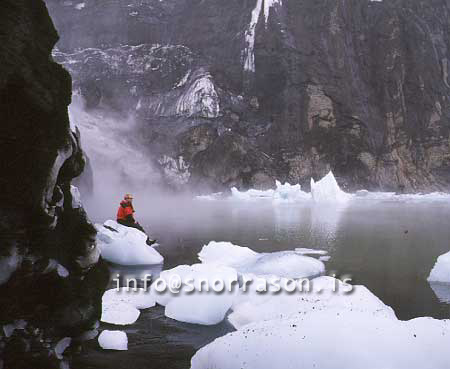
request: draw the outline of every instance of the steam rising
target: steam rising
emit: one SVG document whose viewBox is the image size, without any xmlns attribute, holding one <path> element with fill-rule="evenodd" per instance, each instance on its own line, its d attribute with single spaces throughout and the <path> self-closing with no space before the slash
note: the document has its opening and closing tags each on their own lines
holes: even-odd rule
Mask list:
<svg viewBox="0 0 450 369">
<path fill-rule="evenodd" d="M 93 196 L 89 197 L 83 196 L 84 203 L 91 217 L 97 220 L 103 220 L 107 218 L 114 218 L 117 206 L 125 193 L 133 193 L 135 197 L 140 198 L 140 202 L 147 200 L 157 191 L 161 182 L 161 174 L 154 164 L 144 145 L 136 135 L 137 125 L 133 117 L 123 118 L 117 115 L 99 110 L 87 111 L 80 96 L 74 94 L 74 99 L 69 109 L 71 122 L 80 129 L 82 146 L 89 159 L 93 172 L 93 179 L 94 183 Z"/>
</svg>

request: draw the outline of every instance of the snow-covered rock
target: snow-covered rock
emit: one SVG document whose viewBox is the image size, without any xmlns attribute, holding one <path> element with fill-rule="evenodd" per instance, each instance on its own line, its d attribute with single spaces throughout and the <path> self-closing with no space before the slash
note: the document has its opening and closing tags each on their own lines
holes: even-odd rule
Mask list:
<svg viewBox="0 0 450 369">
<path fill-rule="evenodd" d="M 108 220 L 102 225 L 97 224 L 96 227 L 98 231 L 97 238 L 97 243 L 100 249 L 102 257 L 106 260 L 113 263 L 123 265 L 150 265 L 163 263 L 163 258 L 153 247 L 149 247 L 146 243 L 147 237 L 144 233 L 134 228 L 123 226 L 112 220 Z"/>
<path fill-rule="evenodd" d="M 298 314 L 295 318 L 270 320 L 248 325 L 243 328 L 218 339 L 198 351 L 191 360 L 191 369 L 204 369 L 208 368 L 223 369 L 246 368 L 244 369 L 277 368 L 291 369 L 310 368 L 333 369 L 337 368 L 356 369 L 377 369 L 384 368 L 407 369 L 421 369 L 425 368 L 444 369 L 449 367 L 448 347 L 450 343 L 450 321 L 427 318 L 420 318 L 409 321 L 403 321 L 365 312 L 347 311 L 339 312 L 326 310 L 311 314 Z"/>
<path fill-rule="evenodd" d="M 270 253 L 258 253 L 246 247 L 238 246 L 228 242 L 219 242 L 211 241 L 209 244 L 204 246 L 198 255 L 199 259 L 202 263 L 215 265 L 228 266 L 234 268 L 240 273 L 244 274 L 265 275 L 274 275 L 287 278 L 307 278 L 317 276 L 325 272 L 324 264 L 319 260 L 299 254 L 294 251 L 286 251 Z"/>
<path fill-rule="evenodd" d="M 191 266 L 184 265 L 162 272 L 158 280 L 152 285 L 152 292 L 155 294 L 158 304 L 165 306 L 165 315 L 170 318 L 180 321 L 189 323 L 207 325 L 213 325 L 221 322 L 232 305 L 237 288 L 238 277 L 236 271 L 232 268 L 213 265 L 196 264 Z"/>
<path fill-rule="evenodd" d="M 318 203 L 341 202 L 345 202 L 350 199 L 350 195 L 341 190 L 331 170 L 325 177 L 320 180 L 321 181 L 316 182 L 311 177 L 311 195 L 314 202 Z"/>
<path fill-rule="evenodd" d="M 128 339 L 126 333 L 122 331 L 113 331 L 105 330 L 101 332 L 98 338 L 99 345 L 104 349 L 113 350 L 128 350 Z"/>
</svg>

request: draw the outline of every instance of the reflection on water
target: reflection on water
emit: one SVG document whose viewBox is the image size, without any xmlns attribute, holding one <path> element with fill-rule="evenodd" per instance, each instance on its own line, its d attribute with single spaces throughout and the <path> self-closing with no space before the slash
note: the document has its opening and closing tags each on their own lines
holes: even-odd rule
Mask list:
<svg viewBox="0 0 450 369">
<path fill-rule="evenodd" d="M 450 285 L 446 284 L 432 282 L 431 281 L 430 286 L 437 297 L 442 303 L 445 303 L 450 304 Z"/>
<path fill-rule="evenodd" d="M 449 251 L 450 229 L 447 222 L 450 217 L 450 204 L 446 202 L 399 202 L 373 202 L 369 201 L 351 202 L 345 206 L 318 206 L 311 203 L 274 205 L 270 202 L 258 201 L 240 203 L 223 201 L 194 201 L 192 206 L 155 213 L 143 222 L 156 231 L 156 235 L 162 246 L 157 250 L 165 256 L 165 269 L 181 264 L 198 263 L 197 254 L 210 240 L 227 241 L 262 252 L 293 250 L 298 247 L 327 250 L 332 258 L 326 265 L 328 271 L 335 270 L 339 275 L 350 274 L 356 284 L 364 284 L 387 304 L 392 306 L 401 320 L 421 316 L 449 318 L 449 306 L 439 301 L 426 279 L 438 256 Z"/>
</svg>

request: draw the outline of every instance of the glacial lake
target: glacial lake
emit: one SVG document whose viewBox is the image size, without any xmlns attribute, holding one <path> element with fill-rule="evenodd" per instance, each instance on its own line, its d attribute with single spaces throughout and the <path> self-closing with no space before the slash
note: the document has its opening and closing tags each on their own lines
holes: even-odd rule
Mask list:
<svg viewBox="0 0 450 369">
<path fill-rule="evenodd" d="M 182 264 L 198 263 L 197 254 L 208 241 L 227 241 L 261 252 L 270 252 L 305 248 L 326 250 L 331 259 L 325 263 L 328 275 L 351 276 L 353 284 L 363 284 L 385 303 L 393 308 L 399 319 L 408 320 L 416 317 L 427 316 L 441 319 L 450 318 L 450 305 L 443 301 L 450 296 L 450 287 L 429 285 L 427 278 L 438 256 L 450 251 L 450 198 L 429 198 L 363 200 L 351 201 L 344 205 L 318 205 L 311 202 L 283 203 L 275 204 L 269 200 L 240 201 L 222 200 L 200 200 L 184 201 L 181 205 L 175 201 L 155 204 L 151 211 L 141 211 L 140 222 L 160 243 L 158 250 L 165 258 L 164 270 Z M 102 329 L 124 329 L 129 336 L 129 350 L 125 352 L 105 352 L 98 348 L 95 339 L 75 362 L 75 368 L 100 368 L 104 365 L 113 368 L 126 368 L 133 359 L 133 368 L 189 368 L 190 358 L 197 349 L 234 329 L 225 321 L 217 326 L 205 327 L 176 322 L 165 317 L 163 308 L 157 307 L 142 312 L 139 320 L 133 326 L 117 327 L 102 324 Z M 122 268 L 112 267 L 112 272 L 128 277 L 138 277 L 148 272 L 156 275 L 162 268 Z M 137 214 L 139 218 L 139 202 L 136 200 Z"/>
</svg>

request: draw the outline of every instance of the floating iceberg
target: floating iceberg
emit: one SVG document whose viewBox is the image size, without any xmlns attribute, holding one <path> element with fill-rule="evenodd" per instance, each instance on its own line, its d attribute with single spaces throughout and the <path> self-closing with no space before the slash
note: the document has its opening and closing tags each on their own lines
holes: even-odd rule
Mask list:
<svg viewBox="0 0 450 369">
<path fill-rule="evenodd" d="M 138 288 L 135 290 L 131 288 L 108 289 L 102 297 L 102 312 L 101 321 L 112 324 L 119 325 L 124 325 L 133 324 L 138 319 L 140 314 L 139 310 L 153 307 L 156 303 L 156 300 L 149 289 Z"/>
<path fill-rule="evenodd" d="M 267 275 L 273 275 L 286 278 L 309 278 L 325 273 L 325 267 L 322 262 L 314 258 L 302 255 L 293 251 L 286 251 L 270 253 L 258 253 L 246 247 L 241 247 L 228 242 L 219 242 L 211 241 L 208 245 L 204 246 L 198 255 L 199 259 L 205 264 L 209 264 L 232 267 L 242 274 L 252 274 L 260 276 Z"/>
<path fill-rule="evenodd" d="M 240 191 L 236 188 L 231 188 L 232 195 L 231 200 L 248 201 L 265 199 L 267 200 L 271 200 L 277 203 L 290 202 L 307 201 L 311 199 L 310 195 L 302 191 L 300 184 L 292 185 L 288 183 L 283 184 L 276 180 L 276 188 L 267 190 L 259 190 L 251 189 L 247 191 Z"/>
<path fill-rule="evenodd" d="M 421 369 L 425 368 L 444 369 L 449 368 L 448 348 L 450 344 L 450 321 L 427 318 L 420 318 L 409 321 L 404 321 L 366 312 L 326 310 L 310 314 L 301 314 L 289 319 L 275 319 L 247 325 L 243 328 L 217 339 L 197 352 L 191 360 L 191 369 L 226 369 L 243 368 L 247 369 L 274 368 L 294 369 L 309 368 L 333 369 L 337 368 L 356 369 L 377 369 L 384 368 L 407 369 Z"/>
<path fill-rule="evenodd" d="M 233 200 L 247 201 L 251 200 L 268 199 L 273 199 L 275 191 L 273 189 L 265 190 L 259 190 L 251 189 L 247 191 L 240 191 L 236 188 L 234 186 L 231 190 Z"/>
<path fill-rule="evenodd" d="M 108 220 L 102 225 L 97 224 L 96 227 L 98 232 L 97 237 L 97 243 L 100 249 L 102 257 L 106 260 L 113 263 L 123 265 L 150 265 L 163 263 L 163 258 L 153 247 L 149 247 L 146 243 L 147 237 L 143 232 L 133 228 L 123 226 L 112 220 Z"/>
<path fill-rule="evenodd" d="M 233 303 L 238 279 L 237 272 L 232 268 L 221 266 L 200 264 L 196 264 L 191 266 L 185 265 L 178 266 L 170 270 L 163 271 L 160 275 L 159 279 L 152 286 L 152 292 L 155 296 L 158 304 L 165 306 L 165 315 L 170 318 L 180 321 L 188 323 L 207 325 L 212 325 L 220 323 L 224 318 Z"/>
<path fill-rule="evenodd" d="M 303 315 L 315 313 L 322 311 L 327 311 L 331 314 L 339 314 L 344 311 L 358 311 L 395 319 L 394 311 L 374 295 L 364 286 L 349 286 L 334 278 L 325 276 L 311 280 L 309 284 L 303 284 L 303 290 L 293 294 L 287 293 L 258 293 L 253 289 L 240 293 L 232 307 L 233 312 L 227 318 L 235 328 L 239 329 L 248 324 L 262 321 L 294 317 L 299 314 Z"/>
<path fill-rule="evenodd" d="M 352 195 L 348 194 L 341 190 L 331 170 L 325 177 L 320 180 L 321 181 L 316 182 L 311 177 L 311 195 L 314 202 L 318 203 L 341 202 L 345 202 L 349 200 Z"/>
<path fill-rule="evenodd" d="M 98 338 L 98 341 L 101 348 L 111 350 L 128 350 L 128 341 L 126 333 L 121 331 L 113 331 L 105 330 L 101 332 Z"/>
<path fill-rule="evenodd" d="M 430 282 L 449 283 L 450 285 L 450 252 L 446 253 L 446 254 L 439 256 L 427 280 Z"/>
<path fill-rule="evenodd" d="M 132 324 L 136 322 L 140 315 L 140 311 L 130 304 L 122 302 L 111 304 L 102 304 L 102 310 L 101 321 L 106 323 L 118 325 L 127 325 Z"/>
</svg>

